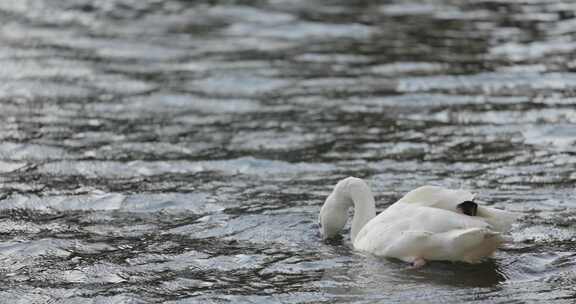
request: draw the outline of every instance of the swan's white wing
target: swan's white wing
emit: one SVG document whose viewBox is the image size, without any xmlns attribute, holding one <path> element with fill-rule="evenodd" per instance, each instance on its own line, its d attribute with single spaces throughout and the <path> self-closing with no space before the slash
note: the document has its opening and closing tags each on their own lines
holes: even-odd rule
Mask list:
<svg viewBox="0 0 576 304">
<path fill-rule="evenodd" d="M 411 231 L 415 231 L 425 233 L 429 235 L 441 234 L 464 229 L 477 228 L 491 230 L 490 224 L 478 217 L 473 217 L 441 209 L 430 207 L 423 207 L 415 205 L 393 205 L 384 211 L 365 225 L 354 241 L 354 246 L 362 250 L 366 250 L 372 252 L 382 250 L 394 242 L 398 240 L 403 233 Z"/>
<path fill-rule="evenodd" d="M 474 217 L 464 214 L 459 210 L 458 205 L 466 201 L 471 201 L 475 198 L 470 192 L 463 190 L 452 190 L 440 187 L 426 186 L 412 191 L 366 224 L 354 240 L 354 247 L 359 250 L 367 251 L 375 255 L 398 258 L 408 262 L 417 261 L 421 259 L 476 262 L 492 254 L 504 241 L 500 233 L 508 230 L 516 217 L 514 213 L 478 205 L 477 213 Z"/>
<path fill-rule="evenodd" d="M 423 231 L 404 231 L 387 245 L 378 247 L 373 253 L 377 255 L 397 258 L 407 262 L 414 262 L 421 259 L 428 260 L 441 260 L 464 261 L 472 263 L 478 262 L 483 258 L 491 255 L 499 246 L 503 241 L 498 233 L 482 228 L 469 228 L 467 229 L 457 229 L 442 233 L 434 233 Z"/>
<path fill-rule="evenodd" d="M 464 190 L 454 190 L 441 187 L 431 186 L 423 186 L 411 191 L 393 205 L 419 206 L 423 206 L 440 209 L 457 213 L 462 213 L 457 206 L 466 201 L 474 201 L 478 204 L 477 213 L 474 217 L 481 218 L 492 226 L 492 229 L 501 232 L 507 232 L 510 228 L 512 224 L 519 216 L 518 214 L 503 210 L 483 206 L 481 201 L 475 200 L 474 196 L 471 192 Z"/>
<path fill-rule="evenodd" d="M 480 217 L 469 216 L 459 213 L 432 207 L 393 205 L 384 211 L 367 223 L 358 236 L 363 235 L 371 231 L 379 231 L 383 233 L 403 231 L 422 231 L 434 233 L 442 233 L 456 229 L 473 228 L 484 228 L 491 229 L 490 224 Z"/>
<path fill-rule="evenodd" d="M 412 262 L 419 257 L 424 245 L 433 237 L 434 233 L 423 231 L 401 231 L 395 239 L 390 240 L 389 244 L 382 244 L 376 248 L 378 250 L 373 254 L 384 256 L 398 258 L 406 262 Z"/>
<path fill-rule="evenodd" d="M 414 205 L 400 205 L 392 206 L 370 221 L 360 232 L 354 242 L 354 247 L 359 250 L 366 251 L 379 256 L 394 257 L 408 262 L 412 262 L 418 259 L 443 260 L 474 262 L 492 254 L 503 241 L 498 232 L 494 231 L 489 223 L 480 217 L 473 217 L 437 208 Z"/>
<path fill-rule="evenodd" d="M 455 212 L 457 213 L 458 205 L 466 201 L 470 201 L 474 200 L 474 194 L 465 190 L 456 190 L 433 186 L 423 186 L 409 192 L 394 204 L 403 204 L 424 206 L 437 208 Z"/>
<path fill-rule="evenodd" d="M 410 218 L 411 230 L 417 230 L 435 232 L 439 233 L 461 228 L 484 228 L 498 232 L 506 233 L 510 230 L 512 224 L 519 216 L 519 214 L 503 210 L 478 205 L 477 216 L 472 216 L 466 215 L 461 213 L 435 207 L 428 207 L 410 206 L 403 211 L 395 212 L 392 208 L 390 214 L 385 217 L 406 216 Z M 382 220 L 385 220 L 383 216 Z"/>
</svg>

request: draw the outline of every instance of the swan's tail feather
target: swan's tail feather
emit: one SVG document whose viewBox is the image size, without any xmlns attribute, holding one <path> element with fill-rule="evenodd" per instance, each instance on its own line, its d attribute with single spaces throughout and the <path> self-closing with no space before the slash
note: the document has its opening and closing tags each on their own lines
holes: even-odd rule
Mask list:
<svg viewBox="0 0 576 304">
<path fill-rule="evenodd" d="M 481 228 L 472 228 L 461 231 L 459 235 L 454 238 L 453 243 L 454 248 L 461 250 L 461 260 L 470 263 L 476 263 L 482 260 L 483 258 L 491 256 L 504 241 L 501 233 L 489 229 Z"/>
<path fill-rule="evenodd" d="M 468 229 L 460 230 L 458 235 L 453 239 L 454 245 L 457 248 L 468 248 L 476 246 L 481 243 L 487 238 L 496 235 L 488 229 L 480 228 L 470 228 Z"/>
</svg>

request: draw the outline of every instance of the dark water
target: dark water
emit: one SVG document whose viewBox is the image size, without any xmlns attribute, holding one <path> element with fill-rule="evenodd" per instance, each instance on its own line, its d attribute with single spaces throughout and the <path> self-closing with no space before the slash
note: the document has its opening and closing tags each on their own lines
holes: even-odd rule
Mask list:
<svg viewBox="0 0 576 304">
<path fill-rule="evenodd" d="M 410 1 L 354 1 L 272 0 L 268 1 L 88 0 L 0 0 L 0 209 L 0 300 L 5 303 L 571 303 L 576 295 L 576 200 L 573 193 L 576 180 L 576 4 L 572 1 L 536 0 Z M 524 213 L 525 217 L 512 229 L 515 242 L 481 265 L 434 263 L 420 270 L 409 270 L 404 263 L 378 259 L 353 252 L 348 244 L 321 244 L 315 224 L 319 207 L 335 182 L 350 174 L 368 179 L 376 194 L 380 211 L 411 188 L 427 183 L 471 189 L 492 205 Z"/>
</svg>

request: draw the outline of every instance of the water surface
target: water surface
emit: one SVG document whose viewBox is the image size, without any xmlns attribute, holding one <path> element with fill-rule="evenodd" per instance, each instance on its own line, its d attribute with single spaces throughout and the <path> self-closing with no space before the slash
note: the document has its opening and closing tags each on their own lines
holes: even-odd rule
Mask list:
<svg viewBox="0 0 576 304">
<path fill-rule="evenodd" d="M 574 185 L 576 180 L 576 73 L 575 4 L 570 1 L 318 1 L 281 0 L 259 1 L 109 0 L 21 0 L 0 2 L 0 195 L 0 297 L 4 303 L 561 303 L 573 303 L 576 292 L 576 246 Z M 412 188 L 425 184 L 471 189 L 492 206 L 521 212 L 524 216 L 511 231 L 514 241 L 492 259 L 478 265 L 435 263 L 416 271 L 397 261 L 379 259 L 351 251 L 348 240 L 334 244 L 321 243 L 315 223 L 320 205 L 338 180 L 350 175 L 366 178 L 377 197 L 377 209 L 382 210 Z"/>
</svg>

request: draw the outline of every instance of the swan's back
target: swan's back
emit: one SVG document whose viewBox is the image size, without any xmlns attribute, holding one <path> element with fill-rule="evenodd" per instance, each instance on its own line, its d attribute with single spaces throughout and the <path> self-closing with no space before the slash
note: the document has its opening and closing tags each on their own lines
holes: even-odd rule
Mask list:
<svg viewBox="0 0 576 304">
<path fill-rule="evenodd" d="M 413 190 L 408 193 L 393 205 L 403 204 L 425 206 L 447 210 L 457 213 L 461 213 L 457 208 L 462 202 L 471 201 L 481 202 L 475 199 L 475 195 L 469 191 L 460 189 L 456 190 L 437 186 L 432 186 L 426 185 Z M 514 213 L 503 210 L 491 208 L 478 204 L 475 218 L 479 218 L 491 225 L 493 229 L 499 232 L 508 232 L 513 222 L 517 219 L 518 215 Z"/>
<path fill-rule="evenodd" d="M 415 189 L 409 192 L 400 199 L 396 204 L 411 204 L 431 207 L 443 209 L 456 212 L 459 204 L 466 201 L 472 201 L 476 198 L 474 194 L 466 190 L 457 190 L 436 186 L 425 185 Z"/>
<path fill-rule="evenodd" d="M 415 259 L 436 260 L 461 261 L 474 263 L 493 254 L 505 240 L 500 233 L 506 232 L 515 218 L 512 213 L 483 206 L 479 206 L 477 216 L 470 216 L 458 212 L 457 206 L 464 201 L 474 200 L 474 194 L 464 190 L 452 190 L 440 187 L 424 186 L 412 191 L 366 224 L 360 232 L 354 241 L 354 248 L 380 256 L 393 257 L 412 263 Z"/>
</svg>

